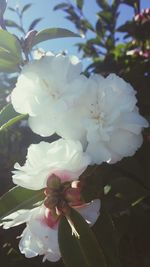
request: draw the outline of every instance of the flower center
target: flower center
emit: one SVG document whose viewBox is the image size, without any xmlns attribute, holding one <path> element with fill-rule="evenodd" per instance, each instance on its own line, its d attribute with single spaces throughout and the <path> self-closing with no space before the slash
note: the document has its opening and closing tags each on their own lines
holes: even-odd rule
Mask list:
<svg viewBox="0 0 150 267">
<path fill-rule="evenodd" d="M 97 124 L 102 124 L 104 123 L 104 119 L 105 117 L 104 113 L 100 111 L 99 106 L 97 101 L 96 105 L 92 104 L 90 108 L 90 113 L 92 118 L 95 122 Z"/>
<path fill-rule="evenodd" d="M 56 90 L 55 91 L 51 91 L 50 88 L 50 87 L 46 80 L 44 79 L 42 79 L 44 86 L 45 89 L 48 94 L 55 100 L 59 98 L 60 97 L 60 93 L 59 90 L 54 89 Z"/>
<path fill-rule="evenodd" d="M 47 185 L 47 186 L 44 193 L 45 193 L 46 197 L 44 201 L 44 204 L 47 209 L 51 212 L 51 216 L 55 219 L 57 219 L 60 215 L 69 213 L 70 207 L 83 205 L 82 204 L 84 203 L 81 197 L 81 192 L 80 181 L 69 182 L 61 183 L 61 181 L 59 177 L 58 177 L 54 174 L 53 174 L 48 178 Z"/>
</svg>

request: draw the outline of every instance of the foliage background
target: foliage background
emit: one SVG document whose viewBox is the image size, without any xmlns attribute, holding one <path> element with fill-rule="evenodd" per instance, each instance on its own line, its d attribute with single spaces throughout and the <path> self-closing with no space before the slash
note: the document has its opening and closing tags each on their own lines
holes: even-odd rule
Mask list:
<svg viewBox="0 0 150 267">
<path fill-rule="evenodd" d="M 150 267 L 150 261 L 150 159 L 150 133 L 149 128 L 143 132 L 144 140 L 143 145 L 133 158 L 127 158 L 116 164 L 112 165 L 103 164 L 96 168 L 88 170 L 92 174 L 86 178 L 84 173 L 83 178 L 86 182 L 86 186 L 83 193 L 86 200 L 88 201 L 98 196 L 102 201 L 102 214 L 93 229 L 104 251 L 107 261 L 108 267 Z M 140 0 L 119 0 L 113 1 L 97 0 L 98 9 L 96 25 L 91 23 L 84 12 L 84 0 L 76 1 L 64 1 L 60 4 L 55 6 L 55 12 L 63 12 L 64 16 L 73 24 L 77 32 L 85 36 L 81 43 L 79 40 L 76 45 L 83 58 L 88 58 L 90 63 L 85 68 L 85 75 L 89 75 L 94 72 L 99 73 L 105 76 L 112 72 L 116 73 L 132 84 L 137 92 L 138 104 L 140 113 L 150 121 L 150 11 L 141 12 Z M 26 123 L 21 122 L 0 133 L 0 194 L 2 194 L 12 187 L 11 178 L 11 171 L 16 161 L 23 162 L 26 154 L 26 150 L 29 144 L 38 142 L 42 139 L 33 133 L 26 127 Z M 0 252 L 2 267 L 8 267 L 29 266 L 36 267 L 41 266 L 41 259 L 25 259 L 18 250 L 18 241 L 15 237 L 21 233 L 23 227 L 19 227 L 15 229 L 4 231 L 0 228 Z M 1 73 L 0 92 L 0 100 L 1 107 L 4 106 L 15 83 L 16 79 L 15 75 L 9 75 L 5 73 Z M 117 23 L 119 8 L 124 3 L 124 13 L 127 7 L 134 11 L 134 17 L 129 21 L 119 27 Z M 63 262 L 53 263 L 45 262 L 42 266 L 63 266 Z M 7 19 L 6 24 L 9 30 L 11 26 L 16 30 L 18 27 Z M 36 27 L 40 19 L 32 24 L 30 29 Z M 124 35 L 117 35 L 120 31 Z M 20 28 L 20 32 L 26 31 Z M 121 264 L 117 260 L 119 257 Z M 55 136 L 49 141 L 54 140 Z M 19 24 L 19 27 L 24 27 Z"/>
</svg>

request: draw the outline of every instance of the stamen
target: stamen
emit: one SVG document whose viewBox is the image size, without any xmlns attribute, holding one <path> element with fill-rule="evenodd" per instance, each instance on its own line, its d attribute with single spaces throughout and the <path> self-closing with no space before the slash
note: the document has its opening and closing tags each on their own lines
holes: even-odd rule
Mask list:
<svg viewBox="0 0 150 267">
<path fill-rule="evenodd" d="M 72 231 L 72 235 L 75 235 L 76 238 L 80 239 L 80 236 L 76 229 L 74 224 L 70 217 L 71 216 L 66 215 L 67 220 L 70 226 Z"/>
</svg>

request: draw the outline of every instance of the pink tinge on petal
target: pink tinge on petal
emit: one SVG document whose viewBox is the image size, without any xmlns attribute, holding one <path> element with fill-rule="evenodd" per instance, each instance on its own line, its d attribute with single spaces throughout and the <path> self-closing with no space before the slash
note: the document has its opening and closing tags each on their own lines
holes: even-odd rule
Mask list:
<svg viewBox="0 0 150 267">
<path fill-rule="evenodd" d="M 56 170 L 58 171 L 53 171 L 53 175 L 54 174 L 60 178 L 61 182 L 71 181 L 72 179 L 71 173 L 69 171 L 61 170 Z M 52 176 L 52 173 L 48 178 L 49 180 Z"/>
<path fill-rule="evenodd" d="M 51 212 L 47 207 L 45 210 L 45 216 L 43 222 L 47 224 L 45 225 L 47 225 L 51 228 L 55 228 L 56 227 L 58 223 L 59 217 L 56 218 L 56 219 L 52 216 Z"/>
<path fill-rule="evenodd" d="M 68 202 L 69 205 L 74 206 L 79 206 L 83 204 L 83 201 L 81 199 L 81 192 L 80 188 L 68 188 L 65 192 L 65 198 Z"/>
</svg>

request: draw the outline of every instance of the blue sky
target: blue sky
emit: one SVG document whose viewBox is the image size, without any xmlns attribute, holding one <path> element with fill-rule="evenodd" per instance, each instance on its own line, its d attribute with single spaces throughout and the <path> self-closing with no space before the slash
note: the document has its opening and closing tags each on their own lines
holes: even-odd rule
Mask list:
<svg viewBox="0 0 150 267">
<path fill-rule="evenodd" d="M 65 18 L 65 13 L 61 11 L 53 11 L 53 7 L 57 4 L 64 2 L 59 0 L 33 0 L 29 1 L 25 0 L 8 0 L 8 6 L 15 7 L 17 4 L 22 6 L 28 3 L 34 3 L 30 10 L 28 10 L 25 14 L 24 20 L 24 24 L 27 28 L 33 20 L 38 17 L 44 17 L 37 27 L 37 31 L 45 28 L 57 27 L 61 27 L 69 29 L 75 31 L 74 25 Z M 62 38 L 64 39 L 59 39 L 46 42 L 40 44 L 40 46 L 47 51 L 50 50 L 56 52 L 62 51 L 63 50 L 67 50 L 69 54 L 75 54 L 79 55 L 75 46 L 74 46 L 76 42 L 80 42 L 83 40 L 79 38 Z M 84 0 L 85 4 L 84 9 L 86 16 L 92 23 L 94 25 L 96 21 L 96 12 L 99 11 L 95 0 Z M 132 8 L 122 4 L 120 11 L 121 14 L 118 21 L 118 24 L 122 24 L 124 22 L 128 19 L 132 18 L 133 14 Z M 17 22 L 16 16 L 11 11 L 7 10 L 5 14 L 5 18 L 14 20 Z M 150 7 L 150 0 L 141 0 L 142 8 Z M 8 29 L 13 32 L 15 32 L 10 28 Z"/>
</svg>

